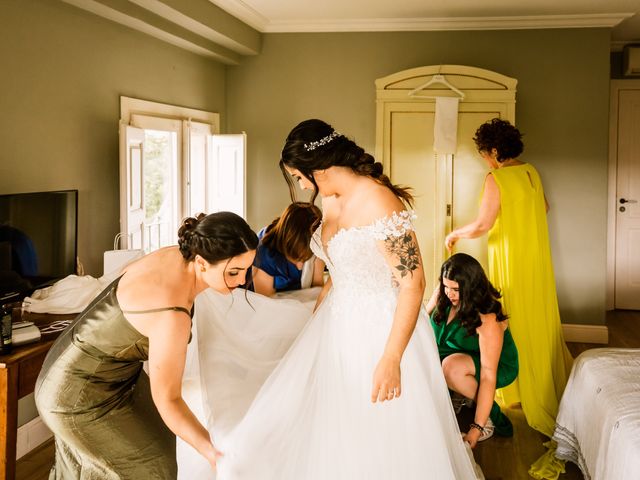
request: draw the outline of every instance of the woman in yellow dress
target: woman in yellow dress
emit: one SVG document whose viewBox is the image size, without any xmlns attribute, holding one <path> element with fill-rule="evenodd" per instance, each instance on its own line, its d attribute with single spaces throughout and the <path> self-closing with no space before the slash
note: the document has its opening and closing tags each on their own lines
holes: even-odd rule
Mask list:
<svg viewBox="0 0 640 480">
<path fill-rule="evenodd" d="M 488 256 L 490 280 L 503 295 L 503 305 L 510 318 L 510 328 L 519 352 L 520 368 L 517 380 L 499 392 L 505 405 L 520 403 L 529 425 L 550 438 L 553 434 L 559 403 L 571 369 L 572 359 L 563 338 L 559 314 L 546 217 L 548 207 L 539 175 L 533 166 L 518 159 L 524 148 L 519 130 L 506 121 L 496 118 L 480 126 L 474 138 L 478 151 L 492 170 L 486 175 L 478 217 L 475 221 L 451 232 L 444 240 L 449 251 L 460 238 L 476 238 L 488 232 Z M 563 465 L 550 453 L 533 465 L 529 473 L 536 478 L 556 478 Z"/>
</svg>

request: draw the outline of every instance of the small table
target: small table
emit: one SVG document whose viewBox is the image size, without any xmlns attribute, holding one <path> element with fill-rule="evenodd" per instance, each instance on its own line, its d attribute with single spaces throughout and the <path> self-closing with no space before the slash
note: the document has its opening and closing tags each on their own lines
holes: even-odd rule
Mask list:
<svg viewBox="0 0 640 480">
<path fill-rule="evenodd" d="M 18 400 L 34 391 L 36 381 L 47 353 L 61 332 L 56 332 L 49 334 L 43 335 L 39 341 L 14 347 L 12 353 L 0 356 L 0 480 L 14 480 L 16 468 L 17 416 Z M 43 314 L 24 312 L 21 319 L 33 322 L 37 326 L 41 327 L 56 320 L 67 320 L 75 318 L 76 314 L 57 315 L 53 314 Z"/>
</svg>

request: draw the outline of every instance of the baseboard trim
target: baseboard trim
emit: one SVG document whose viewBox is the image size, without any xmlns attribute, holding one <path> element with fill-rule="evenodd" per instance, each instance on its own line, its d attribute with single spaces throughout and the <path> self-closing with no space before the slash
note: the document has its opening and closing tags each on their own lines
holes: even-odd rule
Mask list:
<svg viewBox="0 0 640 480">
<path fill-rule="evenodd" d="M 16 459 L 19 459 L 49 439 L 53 437 L 52 433 L 44 423 L 39 416 L 18 428 L 17 434 L 16 453 Z"/>
<path fill-rule="evenodd" d="M 566 324 L 562 324 L 565 342 L 585 343 L 602 344 L 608 344 L 608 327 L 604 325 Z"/>
</svg>

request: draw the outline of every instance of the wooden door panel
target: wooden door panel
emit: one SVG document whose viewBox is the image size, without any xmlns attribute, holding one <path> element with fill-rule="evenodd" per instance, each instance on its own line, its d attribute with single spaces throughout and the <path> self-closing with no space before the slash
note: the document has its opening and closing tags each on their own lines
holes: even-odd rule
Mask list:
<svg viewBox="0 0 640 480">
<path fill-rule="evenodd" d="M 640 310 L 640 90 L 621 90 L 619 93 L 618 112 L 616 214 L 615 307 L 621 309 L 635 309 Z"/>
</svg>

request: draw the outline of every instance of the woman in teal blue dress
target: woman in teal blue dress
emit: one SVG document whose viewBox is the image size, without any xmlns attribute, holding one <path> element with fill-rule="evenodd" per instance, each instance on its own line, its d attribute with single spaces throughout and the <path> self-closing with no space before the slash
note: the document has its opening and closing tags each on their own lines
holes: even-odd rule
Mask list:
<svg viewBox="0 0 640 480">
<path fill-rule="evenodd" d="M 252 287 L 255 292 L 269 296 L 280 292 L 323 285 L 324 262 L 313 255 L 310 247 L 311 237 L 321 221 L 322 213 L 318 207 L 312 203 L 304 202 L 294 202 L 289 205 L 280 216 L 258 232 L 258 237 L 260 241 L 252 270 Z"/>
<path fill-rule="evenodd" d="M 478 441 L 489 439 L 494 433 L 501 436 L 512 436 L 513 430 L 511 423 L 494 400 L 496 388 L 501 388 L 513 382 L 518 375 L 518 359 L 517 350 L 507 324 L 507 317 L 503 312 L 499 293 L 490 282 L 478 261 L 470 255 L 459 253 L 452 256 L 442 265 L 439 279 L 440 283 L 426 306 L 430 316 L 446 381 L 449 389 L 476 403 L 475 418 L 464 438 L 474 448 Z"/>
</svg>

